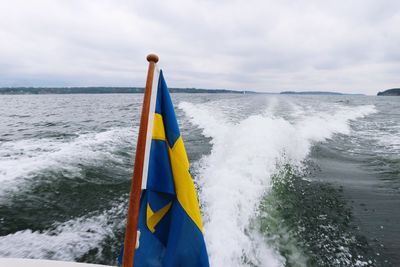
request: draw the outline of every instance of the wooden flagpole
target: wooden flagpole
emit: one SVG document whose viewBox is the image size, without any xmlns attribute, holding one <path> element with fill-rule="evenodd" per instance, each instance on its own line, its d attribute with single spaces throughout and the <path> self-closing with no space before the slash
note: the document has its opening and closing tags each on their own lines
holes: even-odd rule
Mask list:
<svg viewBox="0 0 400 267">
<path fill-rule="evenodd" d="M 130 197 L 129 201 L 124 245 L 124 249 L 122 265 L 124 267 L 133 267 L 135 249 L 136 245 L 139 211 L 142 182 L 144 159 L 149 115 L 151 95 L 155 66 L 159 59 L 157 55 L 153 54 L 150 54 L 146 57 L 149 64 L 145 90 L 139 131 L 137 142 L 134 170 L 132 178 Z"/>
</svg>

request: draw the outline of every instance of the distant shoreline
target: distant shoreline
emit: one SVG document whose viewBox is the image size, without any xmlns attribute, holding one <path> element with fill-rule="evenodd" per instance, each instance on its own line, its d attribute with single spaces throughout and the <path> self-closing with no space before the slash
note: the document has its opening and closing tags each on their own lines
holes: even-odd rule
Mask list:
<svg viewBox="0 0 400 267">
<path fill-rule="evenodd" d="M 364 95 L 362 94 L 357 94 L 341 93 L 337 92 L 323 91 L 284 91 L 279 94 L 294 95 L 339 95 Z"/>
<path fill-rule="evenodd" d="M 391 88 L 393 89 L 388 89 L 382 92 L 378 92 L 377 95 L 378 96 L 400 96 L 400 88 Z"/>
<path fill-rule="evenodd" d="M 8 87 L 6 88 L 0 88 L 0 95 L 13 95 L 36 94 L 106 94 L 127 93 L 134 94 L 139 93 L 139 94 L 144 92 L 144 87 L 59 87 L 55 88 L 45 87 Z M 198 94 L 205 93 L 219 93 L 242 94 L 257 94 L 257 92 L 244 90 L 240 91 L 239 90 L 217 89 L 208 89 L 186 88 L 170 88 L 170 93 L 194 93 Z"/>
<path fill-rule="evenodd" d="M 52 87 L 4 87 L 0 89 L 0 95 L 32 95 L 55 94 L 126 94 L 141 94 L 145 91 L 143 87 Z M 343 95 L 364 95 L 362 94 L 352 94 L 324 91 L 284 91 L 275 93 L 267 92 L 258 92 L 247 90 L 212 89 L 184 88 L 170 88 L 170 93 L 179 93 L 202 94 L 206 93 L 213 94 L 269 94 L 292 95 L 334 95 L 338 96 Z"/>
</svg>

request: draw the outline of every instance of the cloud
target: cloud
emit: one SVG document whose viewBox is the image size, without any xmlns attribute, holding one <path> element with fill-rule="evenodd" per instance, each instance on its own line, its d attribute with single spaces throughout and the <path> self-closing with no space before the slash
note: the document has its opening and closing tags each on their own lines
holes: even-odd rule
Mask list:
<svg viewBox="0 0 400 267">
<path fill-rule="evenodd" d="M 400 52 L 400 33 L 395 25 L 400 25 L 400 3 L 396 1 L 375 1 L 367 0 L 323 2 L 319 1 L 274 1 L 270 0 L 228 1 L 184 1 L 60 0 L 43 0 L 29 1 L 16 0 L 3 3 L 0 15 L 0 86 L 87 86 L 92 85 L 143 86 L 147 65 L 145 57 L 148 52 L 157 52 L 160 57 L 160 66 L 165 69 L 167 81 L 171 87 L 184 87 L 250 89 L 261 91 L 274 91 L 304 89 L 315 90 L 331 90 L 372 94 L 379 90 L 399 86 Z"/>
</svg>

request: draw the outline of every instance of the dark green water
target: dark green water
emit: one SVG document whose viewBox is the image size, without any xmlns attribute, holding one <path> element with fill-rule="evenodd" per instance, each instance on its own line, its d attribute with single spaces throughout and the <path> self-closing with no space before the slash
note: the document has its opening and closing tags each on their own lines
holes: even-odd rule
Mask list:
<svg viewBox="0 0 400 267">
<path fill-rule="evenodd" d="M 203 216 L 205 237 L 212 266 L 400 266 L 400 234 L 400 99 L 392 97 L 334 96 L 296 96 L 207 94 L 203 95 L 178 94 L 173 96 L 182 133 L 192 166 L 191 170 L 198 188 Z M 142 96 L 133 94 L 111 95 L 30 95 L 0 96 L 0 257 L 39 258 L 114 264 L 123 238 L 126 209 Z"/>
</svg>

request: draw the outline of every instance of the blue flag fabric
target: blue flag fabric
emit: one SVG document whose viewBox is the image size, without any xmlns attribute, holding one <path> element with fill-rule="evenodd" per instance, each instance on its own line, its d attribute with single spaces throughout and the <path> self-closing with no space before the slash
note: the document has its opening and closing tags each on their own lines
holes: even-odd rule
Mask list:
<svg viewBox="0 0 400 267">
<path fill-rule="evenodd" d="M 189 163 L 183 141 L 181 136 L 170 96 L 162 71 L 160 71 L 158 83 L 151 142 L 148 164 L 148 174 L 144 183 L 141 199 L 139 217 L 140 245 L 135 254 L 134 267 L 154 267 L 158 266 L 169 267 L 204 267 L 209 266 L 208 257 L 203 235 L 200 211 L 194 184 L 189 171 Z"/>
</svg>

